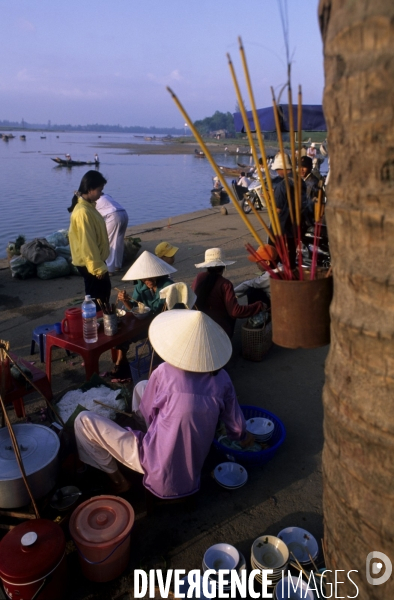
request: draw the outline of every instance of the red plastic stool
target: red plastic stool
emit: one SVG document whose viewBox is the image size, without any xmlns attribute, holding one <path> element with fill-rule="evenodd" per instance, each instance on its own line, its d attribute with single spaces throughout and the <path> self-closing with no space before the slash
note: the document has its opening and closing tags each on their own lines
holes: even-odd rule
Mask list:
<svg viewBox="0 0 394 600">
<path fill-rule="evenodd" d="M 25 417 L 24 396 L 35 392 L 36 390 L 31 386 L 27 386 L 27 381 L 18 381 L 12 378 L 13 387 L 5 393 L 5 397 L 3 398 L 5 405 L 12 403 L 17 417 L 20 418 Z M 26 361 L 9 352 L 10 356 L 17 362 L 22 363 L 30 370 L 33 376 L 32 381 L 46 399 L 50 401 L 53 397 L 51 386 L 45 372 L 38 369 Z"/>
</svg>

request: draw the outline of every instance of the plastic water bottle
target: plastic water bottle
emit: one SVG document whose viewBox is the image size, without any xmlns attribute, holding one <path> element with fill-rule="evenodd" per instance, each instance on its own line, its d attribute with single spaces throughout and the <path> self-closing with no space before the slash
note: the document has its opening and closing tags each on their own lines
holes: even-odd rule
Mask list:
<svg viewBox="0 0 394 600">
<path fill-rule="evenodd" d="M 93 343 L 97 342 L 98 338 L 97 327 L 96 306 L 90 295 L 86 295 L 82 307 L 83 333 L 83 338 L 86 343 Z"/>
</svg>

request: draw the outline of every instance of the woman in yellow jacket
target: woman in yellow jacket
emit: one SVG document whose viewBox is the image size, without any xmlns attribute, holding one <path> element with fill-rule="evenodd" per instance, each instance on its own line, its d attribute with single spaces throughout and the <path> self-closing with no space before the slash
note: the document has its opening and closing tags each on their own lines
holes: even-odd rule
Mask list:
<svg viewBox="0 0 394 600">
<path fill-rule="evenodd" d="M 111 291 L 111 284 L 106 263 L 110 251 L 107 231 L 104 219 L 95 208 L 95 203 L 100 197 L 107 181 L 99 171 L 90 170 L 83 176 L 78 190 L 73 196 L 71 206 L 67 209 L 71 214 L 70 220 L 69 237 L 72 261 L 84 279 L 85 287 L 85 294 L 90 295 L 93 299 L 108 303 Z"/>
</svg>

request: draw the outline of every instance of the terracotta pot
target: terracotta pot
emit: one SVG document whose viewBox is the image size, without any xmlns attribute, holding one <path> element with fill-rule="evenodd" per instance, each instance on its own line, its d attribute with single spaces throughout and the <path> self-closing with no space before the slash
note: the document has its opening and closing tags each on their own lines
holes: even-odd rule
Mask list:
<svg viewBox="0 0 394 600">
<path fill-rule="evenodd" d="M 314 280 L 294 280 L 290 281 L 275 279 L 270 279 L 272 324 L 273 332 L 273 343 L 288 348 L 314 348 L 330 344 L 330 318 L 329 309 L 333 293 L 333 277 L 329 276 Z"/>
</svg>

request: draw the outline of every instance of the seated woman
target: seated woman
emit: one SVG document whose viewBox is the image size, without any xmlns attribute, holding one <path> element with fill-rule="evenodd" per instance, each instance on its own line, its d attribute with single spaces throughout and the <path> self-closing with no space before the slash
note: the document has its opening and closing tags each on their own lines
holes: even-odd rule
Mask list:
<svg viewBox="0 0 394 600">
<path fill-rule="evenodd" d="M 232 352 L 231 342 L 225 332 L 205 314 L 195 310 L 171 310 L 158 315 L 150 325 L 149 338 L 154 349 L 165 361 L 152 374 L 150 380 L 137 385 L 140 396 L 139 410 L 145 420 L 148 427 L 146 434 L 139 431 L 128 431 L 113 422 L 90 411 L 80 413 L 75 421 L 75 430 L 78 452 L 82 461 L 107 473 L 112 481 L 115 493 L 125 492 L 131 485 L 119 469 L 116 461 L 144 475 L 143 485 L 158 497 L 170 499 L 190 495 L 198 491 L 202 467 L 211 445 L 219 418 L 224 422 L 228 436 L 246 447 L 255 442 L 253 436 L 247 432 L 244 416 L 238 404 L 234 388 L 228 375 L 222 368 L 228 361 Z"/>
<path fill-rule="evenodd" d="M 234 261 L 225 261 L 224 252 L 219 248 L 212 248 L 205 251 L 205 262 L 194 265 L 198 268 L 207 267 L 207 272 L 198 274 L 193 282 L 192 287 L 197 296 L 196 305 L 198 309 L 206 313 L 217 323 L 221 326 L 230 338 L 233 336 L 235 324 L 237 318 L 248 318 L 257 314 L 266 308 L 266 305 L 259 301 L 247 306 L 240 306 L 234 292 L 233 284 L 227 279 L 222 276 L 225 268 L 228 265 L 234 264 Z"/>
<path fill-rule="evenodd" d="M 278 258 L 278 254 L 276 248 L 268 244 L 258 247 L 256 252 L 257 256 L 248 255 L 248 260 L 256 264 L 262 274 L 255 278 L 245 281 L 233 289 L 237 297 L 247 296 L 248 304 L 251 304 L 259 300 L 265 303 L 269 309 L 271 304 L 270 295 L 270 273 L 263 267 L 262 262 L 266 263 L 272 270 L 277 271 L 275 264 Z"/>
<path fill-rule="evenodd" d="M 166 263 L 159 258 L 145 250 L 125 274 L 122 280 L 129 280 L 136 281 L 136 282 L 131 298 L 125 289 L 118 293 L 118 300 L 122 302 L 126 311 L 131 311 L 133 307 L 137 307 L 140 302 L 151 309 L 151 315 L 154 316 L 161 312 L 165 303 L 165 299 L 160 298 L 160 291 L 164 288 L 174 283 L 168 276 L 178 270 Z M 127 379 L 131 377 L 129 364 L 127 358 L 127 353 L 129 346 L 127 342 L 118 346 L 118 353 L 115 368 L 110 374 L 117 379 Z"/>
</svg>

